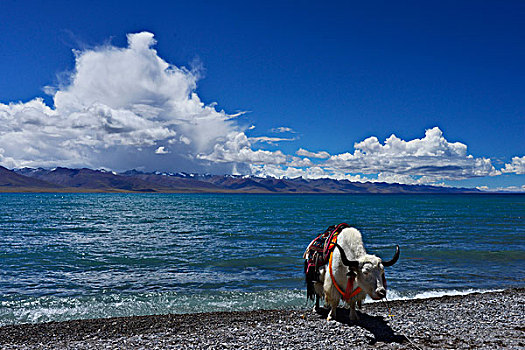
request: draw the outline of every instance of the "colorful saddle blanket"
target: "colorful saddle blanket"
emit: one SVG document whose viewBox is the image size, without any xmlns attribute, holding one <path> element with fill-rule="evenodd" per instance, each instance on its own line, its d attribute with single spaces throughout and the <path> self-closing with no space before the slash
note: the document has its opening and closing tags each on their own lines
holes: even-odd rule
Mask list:
<svg viewBox="0 0 525 350">
<path fill-rule="evenodd" d="M 303 258 L 307 261 L 305 273 L 314 277 L 314 280 L 318 280 L 314 276 L 318 276 L 318 271 L 320 267 L 328 263 L 329 255 L 333 251 L 338 234 L 345 228 L 350 226 L 345 223 L 341 223 L 341 224 L 328 227 L 324 232 L 313 240 L 308 246 L 303 256 Z"/>
</svg>

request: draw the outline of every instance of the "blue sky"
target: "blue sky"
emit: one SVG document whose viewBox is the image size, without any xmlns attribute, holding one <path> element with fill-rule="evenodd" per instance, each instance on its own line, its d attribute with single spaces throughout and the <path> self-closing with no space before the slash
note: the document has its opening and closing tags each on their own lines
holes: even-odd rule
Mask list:
<svg viewBox="0 0 525 350">
<path fill-rule="evenodd" d="M 5 118 L 0 131 L 0 164 L 8 167 L 33 166 L 85 166 L 118 170 L 135 167 L 150 170 L 228 172 L 281 176 L 329 177 L 393 182 L 442 184 L 458 186 L 520 189 L 525 183 L 525 86 L 525 3 L 521 1 L 480 1 L 327 2 L 135 2 L 129 4 L 113 1 L 76 2 L 4 1 L 0 4 L 0 119 Z M 179 73 L 162 77 L 165 68 Z M 152 53 L 146 62 L 138 59 Z M 144 33 L 130 39 L 130 34 Z"/>
</svg>

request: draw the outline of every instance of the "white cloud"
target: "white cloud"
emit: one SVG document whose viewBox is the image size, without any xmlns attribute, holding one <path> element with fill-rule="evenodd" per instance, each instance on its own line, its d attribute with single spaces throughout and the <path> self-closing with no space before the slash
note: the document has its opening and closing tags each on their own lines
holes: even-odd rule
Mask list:
<svg viewBox="0 0 525 350">
<path fill-rule="evenodd" d="M 325 151 L 315 152 L 311 152 L 306 150 L 302 148 L 300 148 L 296 153 L 297 155 L 302 156 L 313 158 L 326 159 L 330 157 L 330 155 L 329 153 Z"/>
<path fill-rule="evenodd" d="M 288 163 L 287 166 L 292 167 L 309 167 L 314 166 L 314 163 L 308 158 L 304 158 L 294 157 L 294 155 Z"/>
<path fill-rule="evenodd" d="M 370 179 L 357 175 L 333 172 L 318 166 L 312 164 L 312 165 L 303 169 L 299 163 L 295 168 L 292 161 L 288 163 L 284 166 L 275 164 L 251 165 L 250 167 L 252 174 L 263 177 L 269 176 L 277 178 L 292 178 L 301 177 L 307 179 L 315 179 L 328 178 L 340 180 L 347 180 L 357 182 L 375 181 L 374 179 Z"/>
<path fill-rule="evenodd" d="M 256 174 L 264 174 L 276 177 L 290 176 L 290 173 L 307 178 L 320 178 L 347 179 L 353 181 L 364 181 L 409 184 L 426 184 L 443 185 L 443 180 L 456 180 L 480 176 L 493 176 L 502 173 L 493 167 L 489 158 L 475 158 L 467 153 L 467 146 L 459 142 L 450 142 L 445 139 L 440 129 L 436 127 L 426 131 L 424 138 L 406 141 L 392 135 L 382 145 L 376 137 L 370 137 L 354 145 L 354 153 L 345 153 L 331 156 L 325 151 L 314 153 L 301 148 L 295 154 L 304 157 L 309 157 L 300 162 L 298 157 L 288 157 L 287 163 L 268 166 L 251 167 Z M 328 159 L 315 164 L 309 158 Z M 512 162 L 516 167 L 520 160 L 516 159 Z M 369 174 L 373 177 L 366 177 L 360 174 Z"/>
<path fill-rule="evenodd" d="M 249 140 L 254 143 L 259 142 L 271 144 L 273 144 L 284 141 L 293 141 L 296 139 L 290 138 L 281 138 L 275 137 L 261 136 L 259 137 L 250 137 Z"/>
<path fill-rule="evenodd" d="M 272 151 L 258 150 L 254 150 L 251 148 L 251 144 L 247 136 L 242 132 L 231 132 L 226 139 L 220 142 L 215 145 L 212 153 L 208 154 L 198 154 L 198 159 L 221 163 L 233 163 L 256 164 L 284 164 L 286 161 L 286 156 L 280 151 L 270 152 Z"/>
<path fill-rule="evenodd" d="M 444 138 L 441 130 L 436 127 L 426 131 L 424 138 L 405 141 L 394 135 L 390 136 L 382 145 L 376 137 L 370 137 L 354 145 L 355 153 L 347 153 L 331 156 L 322 166 L 336 170 L 352 173 L 359 173 L 370 174 L 385 173 L 401 175 L 424 176 L 436 179 L 461 179 L 479 176 L 492 176 L 501 174 L 492 165 L 490 159 L 482 158 L 475 158 L 467 153 L 467 146 L 459 142 L 449 142 Z"/>
<path fill-rule="evenodd" d="M 525 156 L 519 157 L 517 156 L 512 158 L 512 162 L 511 163 L 505 164 L 505 166 L 501 171 L 504 173 L 514 173 L 522 175 L 525 174 Z"/>
<path fill-rule="evenodd" d="M 253 174 L 257 176 L 266 177 L 268 176 L 278 178 L 295 178 L 300 177 L 310 179 L 325 178 L 329 176 L 324 170 L 316 166 L 314 166 L 304 169 L 298 168 L 291 166 L 281 166 L 274 164 L 263 164 L 261 165 L 251 165 L 250 167 Z"/>
<path fill-rule="evenodd" d="M 170 151 L 166 150 L 164 146 L 162 146 L 158 147 L 155 151 L 155 154 L 168 154 L 169 152 Z"/>
<path fill-rule="evenodd" d="M 415 180 L 412 176 L 392 173 L 384 173 L 382 172 L 377 175 L 377 181 L 379 182 L 392 183 L 407 184 L 411 185 L 418 184 L 417 180 Z"/>
<path fill-rule="evenodd" d="M 128 34 L 128 48 L 105 46 L 99 48 L 75 52 L 76 59 L 75 68 L 68 83 L 50 91 L 54 92 L 54 107 L 47 106 L 40 98 L 24 103 L 0 104 L 0 143 L 3 149 L 1 161 L 6 166 L 87 166 L 95 168 L 125 169 L 142 166 L 156 169 L 170 167 L 201 169 L 203 165 L 195 159 L 197 154 L 213 152 L 215 145 L 227 138 L 229 134 L 242 131 L 232 118 L 243 113 L 231 115 L 215 110 L 215 104 L 205 105 L 195 93 L 198 73 L 171 65 L 158 56 L 156 50 L 152 48 L 156 43 L 151 33 Z M 161 159 L 141 155 L 140 151 L 162 151 L 158 143 L 170 143 L 170 155 Z"/>
<path fill-rule="evenodd" d="M 295 133 L 295 132 L 292 128 L 288 127 L 281 126 L 281 127 L 272 128 L 271 131 L 271 132 L 278 133 Z"/>
<path fill-rule="evenodd" d="M 261 177 L 287 178 L 291 178 L 304 177 L 304 170 L 292 167 L 282 167 L 274 165 L 250 165 L 250 170 L 253 175 Z"/>
<path fill-rule="evenodd" d="M 4 149 L 0 148 L 0 164 L 8 168 L 12 168 L 16 167 L 16 162 L 13 158 L 4 156 Z"/>
<path fill-rule="evenodd" d="M 514 186 L 502 187 L 490 188 L 487 186 L 481 186 L 475 187 L 479 190 L 487 192 L 506 192 L 521 193 L 525 193 L 525 185 L 521 185 L 523 186 Z"/>
</svg>

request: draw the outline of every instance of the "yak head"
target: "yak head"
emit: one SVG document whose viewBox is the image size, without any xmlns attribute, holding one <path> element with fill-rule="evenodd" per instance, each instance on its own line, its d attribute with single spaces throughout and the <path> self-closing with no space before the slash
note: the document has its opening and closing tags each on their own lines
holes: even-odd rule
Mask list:
<svg viewBox="0 0 525 350">
<path fill-rule="evenodd" d="M 399 246 L 396 244 L 396 251 L 394 256 L 391 260 L 385 261 L 374 255 L 366 254 L 356 260 L 348 260 L 343 248 L 336 243 L 335 246 L 339 249 L 342 263 L 349 268 L 348 277 L 354 277 L 357 282 L 358 286 L 374 300 L 379 300 L 386 297 L 386 282 L 384 270 L 384 267 L 389 267 L 395 264 L 399 258 L 400 252 Z"/>
</svg>

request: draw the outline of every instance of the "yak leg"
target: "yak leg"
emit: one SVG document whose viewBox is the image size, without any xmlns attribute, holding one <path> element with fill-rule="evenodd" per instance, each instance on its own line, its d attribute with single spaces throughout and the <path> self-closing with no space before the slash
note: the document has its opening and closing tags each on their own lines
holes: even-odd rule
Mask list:
<svg viewBox="0 0 525 350">
<path fill-rule="evenodd" d="M 327 321 L 335 320 L 336 319 L 336 315 L 337 305 L 335 306 L 331 306 L 329 314 L 328 313 Z"/>
<path fill-rule="evenodd" d="M 352 301 L 350 303 L 349 319 L 352 321 L 357 321 L 359 318 L 356 312 L 356 302 Z"/>
<path fill-rule="evenodd" d="M 330 275 L 326 274 L 324 277 L 325 279 L 323 287 L 324 293 L 325 305 L 327 305 L 331 308 L 326 321 L 336 320 L 336 311 L 340 301 L 340 294 L 334 286 L 332 281 Z"/>
<path fill-rule="evenodd" d="M 336 297 L 335 299 L 329 298 L 326 294 L 325 299 L 327 303 L 330 307 L 330 311 L 327 318 L 327 321 L 335 320 L 336 318 L 336 313 L 337 307 L 339 303 L 339 298 Z"/>
<path fill-rule="evenodd" d="M 312 310 L 314 312 L 318 313 L 320 309 L 319 303 L 319 299 L 320 299 L 319 295 L 316 294 L 315 297 L 315 305 Z"/>
</svg>

